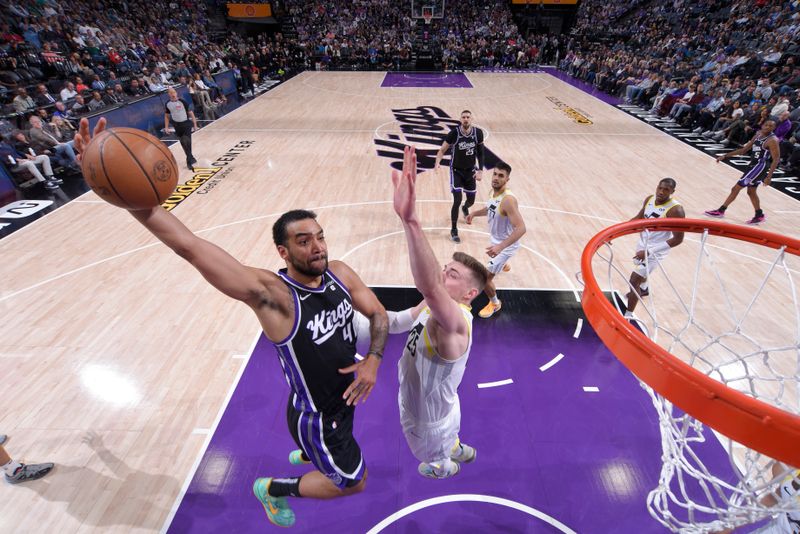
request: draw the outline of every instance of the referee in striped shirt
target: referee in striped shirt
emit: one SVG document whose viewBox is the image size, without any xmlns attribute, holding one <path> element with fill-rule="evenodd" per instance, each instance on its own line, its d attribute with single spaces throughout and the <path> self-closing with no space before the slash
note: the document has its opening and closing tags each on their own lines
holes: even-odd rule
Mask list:
<svg viewBox="0 0 800 534">
<path fill-rule="evenodd" d="M 191 144 L 191 134 L 194 129 L 198 129 L 196 118 L 186 101 L 178 97 L 177 92 L 174 88 L 169 88 L 167 91 L 169 99 L 165 105 L 165 132 L 168 131 L 170 120 L 171 119 L 177 136 L 187 158 L 187 167 L 193 171 L 193 166 L 197 162 L 192 153 Z"/>
</svg>

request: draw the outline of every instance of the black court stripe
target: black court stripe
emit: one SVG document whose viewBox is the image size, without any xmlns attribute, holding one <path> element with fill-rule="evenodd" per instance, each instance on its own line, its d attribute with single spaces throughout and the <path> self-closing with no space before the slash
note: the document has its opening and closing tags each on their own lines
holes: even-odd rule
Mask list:
<svg viewBox="0 0 800 534">
<path fill-rule="evenodd" d="M 168 161 L 174 164 L 175 176 L 178 177 L 179 175 L 179 170 L 175 159 L 173 154 L 169 150 L 167 146 L 164 142 L 159 140 L 159 141 L 167 151 L 164 154 Z M 152 140 L 150 138 L 140 134 L 135 131 L 128 131 L 127 134 L 143 139 L 149 142 Z"/>
<path fill-rule="evenodd" d="M 104 139 L 98 149 L 100 157 L 100 161 L 103 172 L 107 182 L 118 198 L 129 207 L 134 208 L 130 204 L 119 192 L 114 185 L 108 172 L 104 160 L 104 153 L 103 149 L 105 144 L 109 139 L 108 137 Z"/>
<path fill-rule="evenodd" d="M 113 130 L 108 130 L 120 143 L 126 150 L 139 167 L 151 186 L 157 202 L 160 203 L 159 198 L 158 190 L 155 184 L 144 167 L 133 152 L 130 149 L 122 140 Z"/>
</svg>

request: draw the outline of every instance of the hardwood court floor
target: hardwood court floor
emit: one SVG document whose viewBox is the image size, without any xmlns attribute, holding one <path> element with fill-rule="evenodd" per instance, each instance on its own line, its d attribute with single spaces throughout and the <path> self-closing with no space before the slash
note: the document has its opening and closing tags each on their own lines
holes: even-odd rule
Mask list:
<svg viewBox="0 0 800 534">
<path fill-rule="evenodd" d="M 0 484 L 0 531 L 119 532 L 160 530 L 191 469 L 260 330 L 251 311 L 214 291 L 191 267 L 158 243 L 126 213 L 89 194 L 0 241 L 3 321 L 0 355 L 5 380 L 0 432 L 12 435 L 7 450 L 15 457 L 58 463 L 53 475 L 20 488 Z M 582 246 L 598 229 L 633 216 L 662 176 L 677 178 L 677 194 L 691 217 L 720 204 L 738 173 L 684 144 L 546 74 L 469 74 L 474 89 L 380 88 L 383 73 L 308 73 L 297 77 L 203 129 L 194 136 L 195 153 L 205 165 L 225 156 L 227 165 L 173 210 L 189 227 L 248 264 L 273 269 L 283 266 L 271 242 L 271 225 L 279 214 L 291 208 L 315 208 L 327 235 L 330 257 L 347 260 L 368 284 L 412 284 L 401 226 L 391 208 L 390 158 L 378 157 L 376 139 L 404 138 L 392 109 L 405 116 L 433 114 L 416 108 L 434 105 L 454 118 L 467 107 L 489 135 L 485 146 L 514 168 L 510 185 L 519 199 L 528 229 L 511 271 L 498 278 L 499 287 L 572 288 Z M 461 222 L 463 244 L 457 247 L 448 240 L 449 199 L 447 174 L 423 173 L 418 182 L 419 211 L 436 254 L 444 261 L 457 248 L 481 258 L 486 245 L 485 218 L 469 229 Z M 770 230 L 797 236 L 797 203 L 773 190 L 761 192 Z M 729 211 L 729 220 L 742 221 L 752 213 L 744 196 Z M 478 204 L 484 201 L 491 185 L 485 180 L 479 186 Z M 574 122 L 575 112 L 591 120 L 592 124 Z M 184 160 L 179 146 L 173 146 L 178 161 Z"/>
</svg>

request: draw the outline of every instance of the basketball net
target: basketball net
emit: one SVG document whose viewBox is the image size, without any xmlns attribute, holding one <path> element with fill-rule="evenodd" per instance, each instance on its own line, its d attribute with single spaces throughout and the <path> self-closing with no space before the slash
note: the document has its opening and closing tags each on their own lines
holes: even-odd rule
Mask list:
<svg viewBox="0 0 800 534">
<path fill-rule="evenodd" d="M 433 9 L 429 7 L 423 7 L 422 10 L 422 17 L 426 25 L 430 25 L 433 17 Z"/>
<path fill-rule="evenodd" d="M 752 245 L 758 239 L 710 235 L 708 228 L 686 229 L 684 241 L 663 259 L 645 257 L 649 296 L 639 300 L 634 319 L 630 321 L 638 331 L 626 332 L 637 337 L 642 334 L 680 360 L 721 385 L 795 416 L 800 412 L 800 310 L 795 279 L 800 272 L 796 248 L 788 254 L 786 245 L 773 249 Z M 709 533 L 752 523 L 783 513 L 800 520 L 800 504 L 795 496 L 779 490 L 797 474 L 794 470 L 751 447 L 744 446 L 686 413 L 653 389 L 679 391 L 693 386 L 702 392 L 705 384 L 685 382 L 676 389 L 668 372 L 654 380 L 648 375 L 652 387 L 640 380 L 658 414 L 662 453 L 662 466 L 657 487 L 648 493 L 647 504 L 651 516 L 674 533 Z M 652 226 L 631 236 L 641 238 L 636 244 L 621 231 L 604 241 L 595 249 L 588 274 L 586 261 L 592 242 L 584 252 L 581 274 L 585 280 L 602 281 L 618 314 L 623 315 L 622 301 L 633 288 L 629 280 L 632 267 L 630 258 L 637 249 L 652 247 L 660 223 L 626 223 L 617 227 Z M 637 375 L 648 374 L 634 370 L 635 361 L 622 358 L 601 333 L 608 321 L 597 323 L 597 311 L 590 312 L 584 294 L 584 310 L 598 334 Z M 707 421 L 714 417 L 713 410 L 683 402 L 684 408 Z M 769 494 L 783 496 L 773 507 L 760 502 Z M 742 234 L 757 231 L 714 222 Z M 728 459 L 720 463 L 717 441 L 722 444 Z M 641 358 L 658 360 L 659 354 L 642 352 Z M 706 221 L 690 221 L 700 226 L 713 224 Z"/>
</svg>

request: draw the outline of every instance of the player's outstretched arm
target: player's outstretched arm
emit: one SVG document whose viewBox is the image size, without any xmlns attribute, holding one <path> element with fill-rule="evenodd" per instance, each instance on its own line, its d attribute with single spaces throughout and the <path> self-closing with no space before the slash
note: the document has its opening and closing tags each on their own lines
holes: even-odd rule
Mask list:
<svg viewBox="0 0 800 534">
<path fill-rule="evenodd" d="M 756 137 L 754 136 L 750 141 L 740 148 L 719 156 L 716 159 L 717 162 L 739 155 L 744 154 L 750 151 L 755 141 Z"/>
<path fill-rule="evenodd" d="M 131 215 L 141 223 L 157 238 L 196 268 L 208 282 L 227 296 L 242 301 L 255 308 L 272 300 L 270 293 L 271 286 L 275 285 L 282 288 L 276 276 L 265 271 L 248 267 L 244 265 L 220 247 L 195 235 L 176 216 L 158 206 L 147 210 L 130 210 Z"/>
<path fill-rule="evenodd" d="M 421 292 L 435 319 L 446 332 L 453 333 L 461 331 L 465 325 L 461 312 L 454 300 L 446 292 L 442 278 L 441 268 L 423 232 L 416 213 L 415 204 L 416 158 L 414 147 L 405 147 L 402 173 L 393 170 L 392 177 L 394 188 L 394 209 L 402 221 L 408 245 L 411 268 L 416 287 Z"/>
<path fill-rule="evenodd" d="M 466 219 L 467 224 L 472 224 L 473 219 L 476 217 L 486 216 L 488 213 L 488 208 L 485 206 L 478 210 L 472 211 L 471 210 Z"/>
<path fill-rule="evenodd" d="M 277 277 L 267 272 L 245 266 L 218 246 L 195 235 L 176 217 L 158 206 L 147 210 L 130 210 L 131 214 L 162 242 L 193 265 L 212 285 L 225 294 L 231 297 L 257 307 L 271 300 L 271 289 L 280 289 Z M 82 153 L 90 140 L 88 119 L 81 119 L 79 132 L 75 139 L 76 146 Z M 93 131 L 95 136 L 104 130 L 106 125 L 105 119 L 101 118 Z"/>
</svg>

